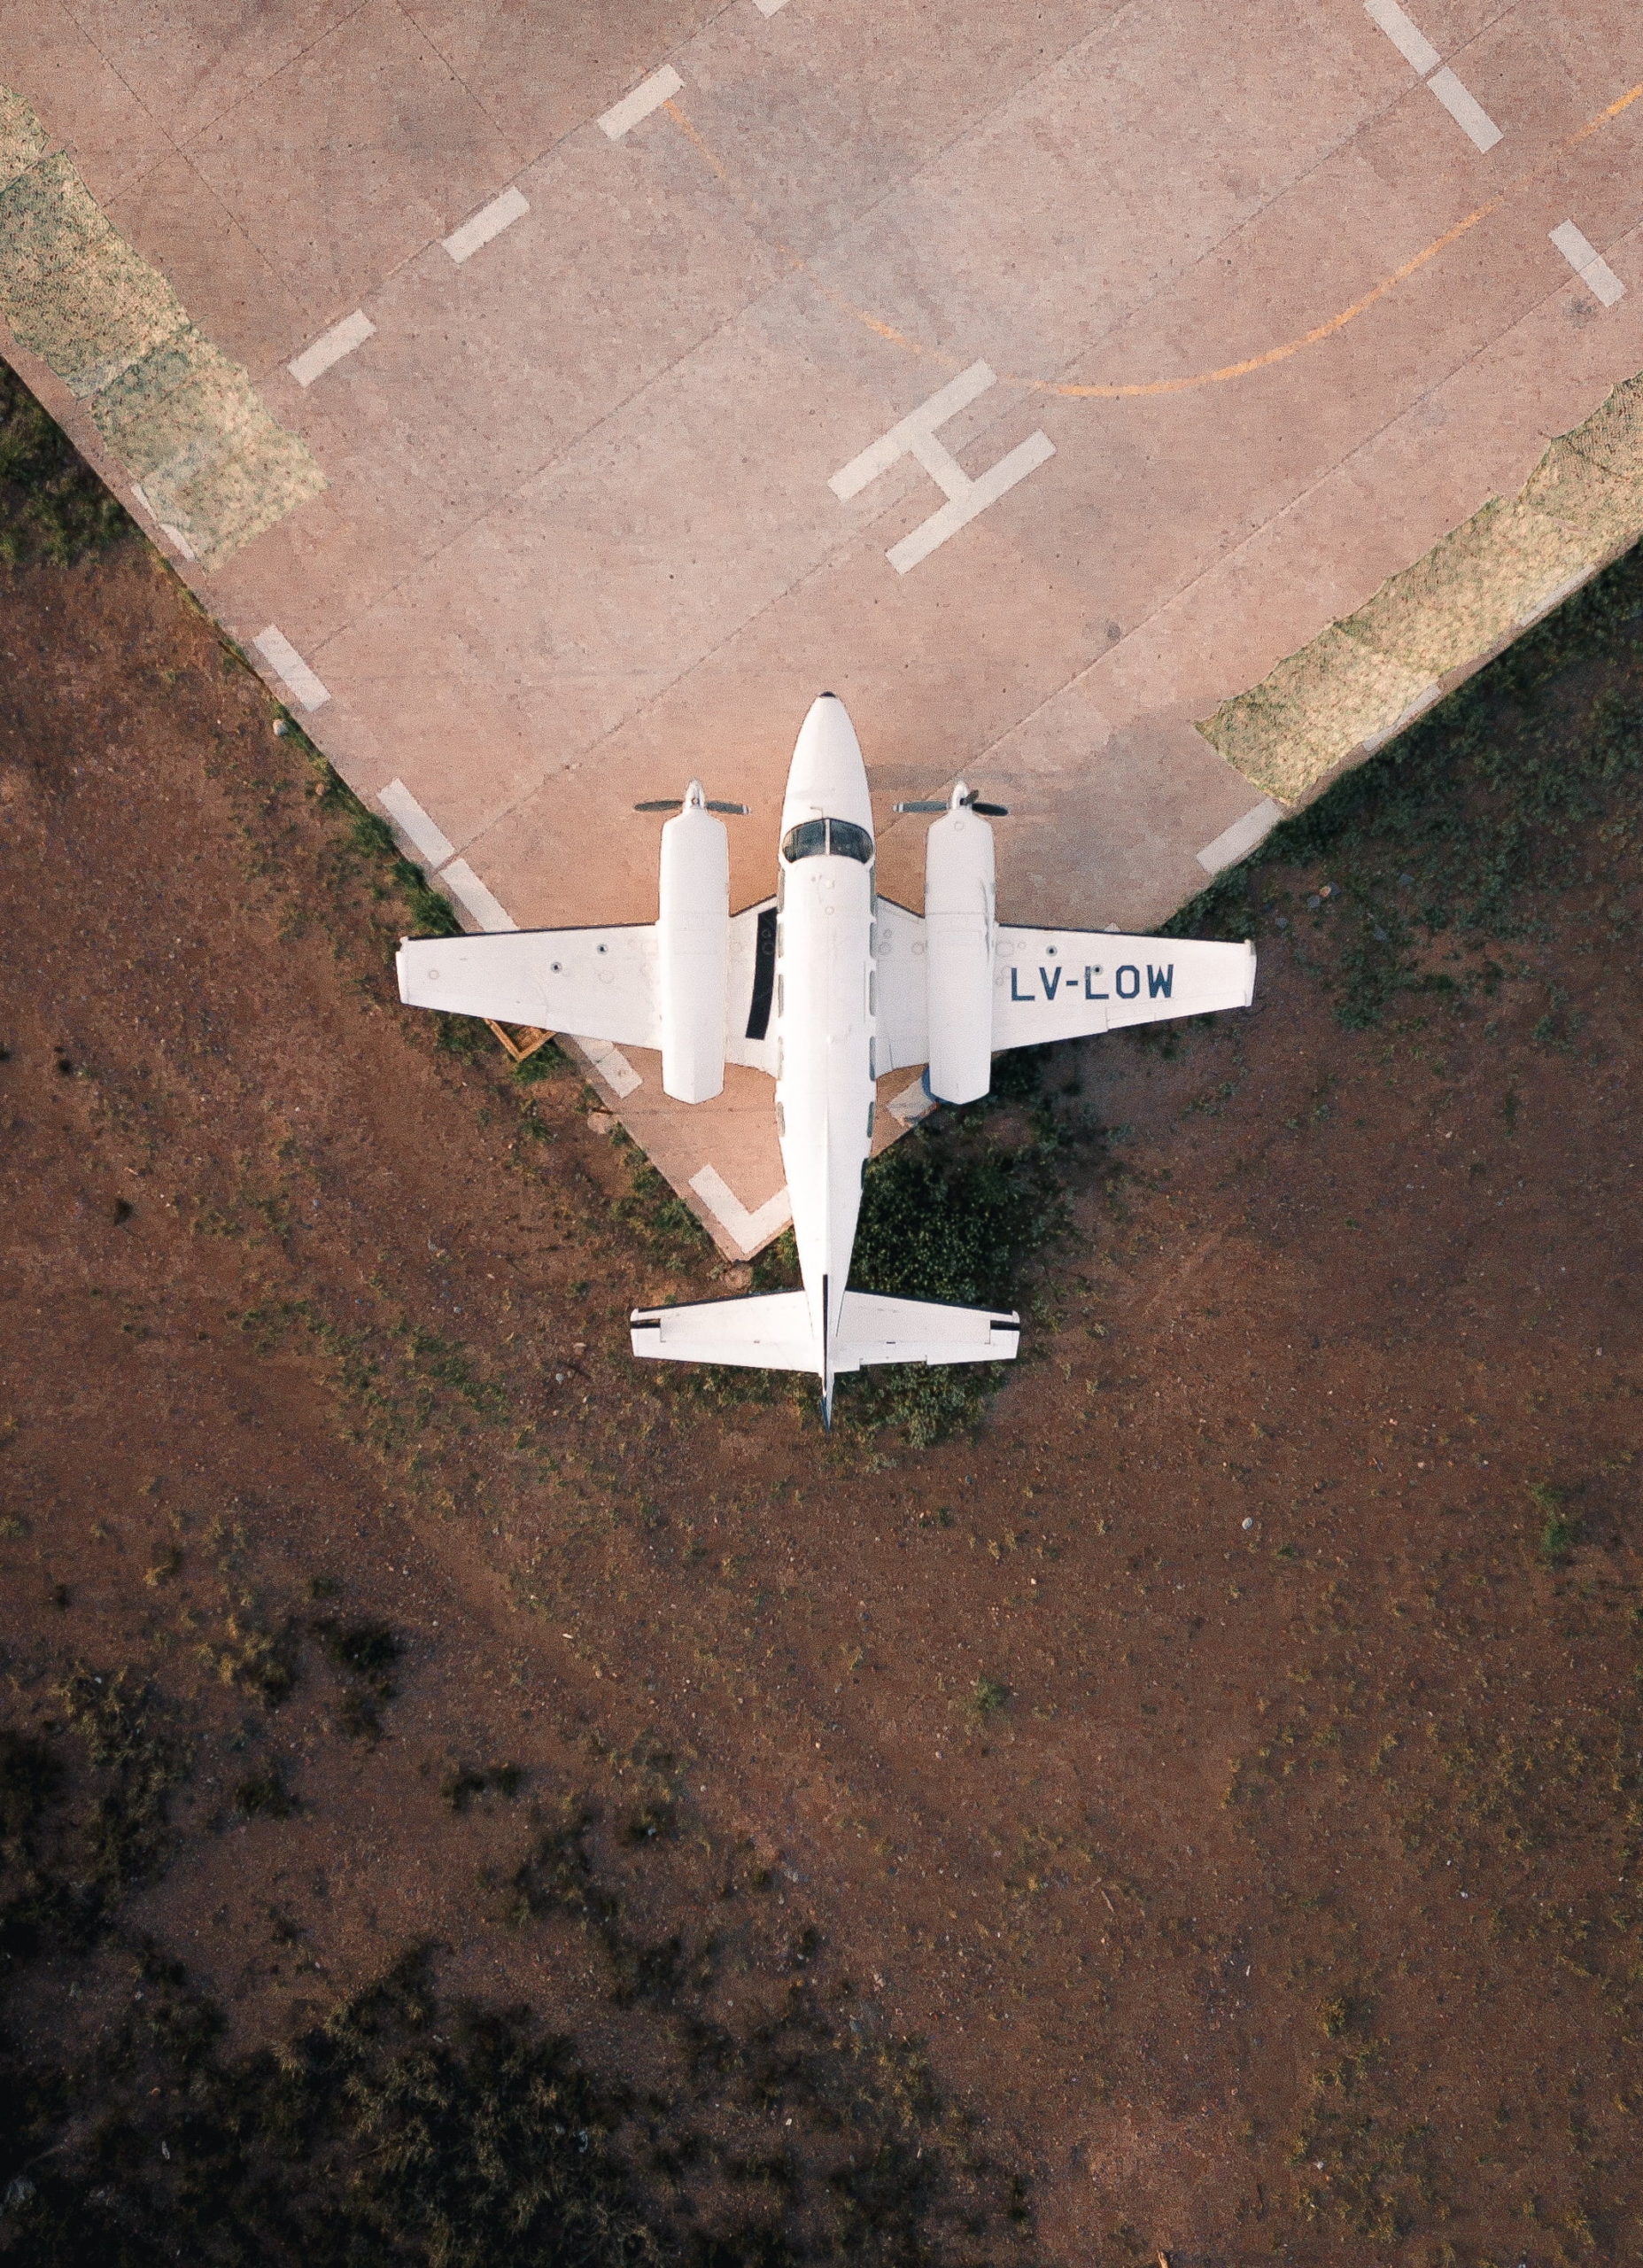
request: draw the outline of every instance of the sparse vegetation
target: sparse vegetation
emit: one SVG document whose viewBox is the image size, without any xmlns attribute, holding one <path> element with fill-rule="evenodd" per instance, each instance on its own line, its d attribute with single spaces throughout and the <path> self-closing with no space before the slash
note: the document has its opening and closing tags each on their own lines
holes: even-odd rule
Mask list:
<svg viewBox="0 0 1643 2268">
<path fill-rule="evenodd" d="M 1503 980 L 1502 947 L 1534 954 L 1551 938 L 1557 894 L 1595 882 L 1610 889 L 1607 919 L 1613 941 L 1635 934 L 1631 889 L 1643 825 L 1643 695 L 1590 667 L 1593 657 L 1633 641 L 1643 608 L 1643 551 L 1630 552 L 1376 755 L 1338 779 L 1319 799 L 1278 827 L 1250 858 L 1210 886 L 1166 925 L 1169 934 L 1290 933 L 1316 959 L 1347 1028 L 1369 1028 L 1419 998 L 1433 1007 L 1490 997 Z M 1554 1003 L 1533 1035 L 1541 1043 L 1572 1044 L 1578 1035 Z M 1327 898 L 1314 879 L 1327 863 Z M 1504 1106 L 1510 1123 L 1518 1100 L 1509 1091 Z"/>
<path fill-rule="evenodd" d="M 519 1767 L 511 1763 L 481 1768 L 463 1767 L 453 1774 L 445 1783 L 441 1792 L 450 1809 L 460 1814 L 468 1810 L 476 1800 L 494 1793 L 511 1802 L 516 1796 L 525 1776 Z"/>
<path fill-rule="evenodd" d="M 346 1681 L 339 1717 L 343 1728 L 351 1736 L 372 1742 L 380 1736 L 382 1706 L 395 1697 L 392 1673 L 404 1653 L 404 1640 L 388 1624 L 368 1619 L 345 1625 L 323 1619 L 312 1626 L 327 1657 Z"/>
<path fill-rule="evenodd" d="M 121 505 L 84 462 L 58 426 L 4 362 L 0 361 L 0 563 L 12 567 L 36 559 L 65 567 L 131 532 L 132 524 Z"/>
</svg>

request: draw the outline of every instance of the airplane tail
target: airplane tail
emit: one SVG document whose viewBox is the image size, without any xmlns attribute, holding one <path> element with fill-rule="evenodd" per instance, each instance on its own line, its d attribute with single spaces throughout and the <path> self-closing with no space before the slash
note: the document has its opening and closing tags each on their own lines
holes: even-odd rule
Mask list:
<svg viewBox="0 0 1643 2268">
<path fill-rule="evenodd" d="M 930 1364 L 1012 1359 L 1017 1353 L 1019 1333 L 1019 1315 L 927 1301 L 847 1291 L 833 1353 L 833 1369 L 841 1372 L 878 1363 L 919 1363 Z"/>
<path fill-rule="evenodd" d="M 824 1421 L 829 1424 L 836 1375 L 874 1364 L 903 1363 L 942 1363 L 1013 1359 L 1018 1350 L 1019 1326 L 1017 1314 L 846 1291 L 837 1332 L 825 1347 L 816 1340 L 805 1293 L 795 1291 L 633 1311 L 631 1317 L 632 1349 L 640 1358 L 695 1361 L 811 1372 L 822 1378 Z"/>
<path fill-rule="evenodd" d="M 822 1351 L 811 1329 L 807 1300 L 802 1290 L 632 1311 L 630 1321 L 632 1354 L 642 1358 L 706 1362 L 740 1366 L 823 1372 Z"/>
</svg>

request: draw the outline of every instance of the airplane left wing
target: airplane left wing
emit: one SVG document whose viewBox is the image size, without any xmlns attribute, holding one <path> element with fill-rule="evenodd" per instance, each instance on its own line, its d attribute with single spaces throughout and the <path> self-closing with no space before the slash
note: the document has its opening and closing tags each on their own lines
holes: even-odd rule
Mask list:
<svg viewBox="0 0 1643 2268">
<path fill-rule="evenodd" d="M 650 924 L 597 928 L 548 929 L 404 940 L 396 959 L 401 1001 L 454 1014 L 475 1015 L 622 1045 L 658 1048 L 661 1045 L 655 930 Z"/>
<path fill-rule="evenodd" d="M 1097 930 L 1064 931 L 998 925 L 996 947 L 992 1043 L 994 1052 L 1251 1004 L 1256 959 L 1253 944 L 1128 936 Z"/>
<path fill-rule="evenodd" d="M 924 918 L 881 896 L 876 905 L 873 974 L 877 1073 L 924 1064 L 928 1056 L 928 1016 Z"/>
</svg>

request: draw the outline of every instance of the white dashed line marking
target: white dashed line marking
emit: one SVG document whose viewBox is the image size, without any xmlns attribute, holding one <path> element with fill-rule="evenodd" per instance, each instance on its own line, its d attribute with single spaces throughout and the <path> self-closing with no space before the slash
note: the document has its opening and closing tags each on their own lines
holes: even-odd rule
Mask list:
<svg viewBox="0 0 1643 2268">
<path fill-rule="evenodd" d="M 1500 130 L 1451 68 L 1439 70 L 1427 82 L 1429 88 L 1481 152 L 1485 152 L 1503 137 Z"/>
<path fill-rule="evenodd" d="M 1626 291 L 1624 283 L 1572 221 L 1567 221 L 1550 232 L 1550 239 L 1581 279 L 1606 307 L 1615 306 Z"/>
<path fill-rule="evenodd" d="M 326 687 L 277 626 L 269 625 L 252 641 L 254 647 L 305 711 L 311 712 L 324 704 L 330 697 Z"/>
<path fill-rule="evenodd" d="M 377 800 L 402 835 L 411 843 L 426 866 L 436 869 L 455 857 L 455 847 L 402 781 L 396 778 L 379 791 Z"/>
<path fill-rule="evenodd" d="M 1441 66 L 1441 55 L 1395 0 L 1364 0 L 1366 12 L 1395 46 L 1415 72 L 1423 78 Z"/>
<path fill-rule="evenodd" d="M 612 141 L 618 140 L 663 105 L 682 91 L 683 81 L 671 65 L 664 65 L 643 82 L 626 97 L 599 117 L 597 124 Z"/>
<path fill-rule="evenodd" d="M 1486 151 L 1503 137 L 1500 129 L 1452 69 L 1442 66 L 1440 53 L 1395 0 L 1363 0 L 1366 12 L 1420 76 L 1480 151 Z"/>
<path fill-rule="evenodd" d="M 1271 798 L 1263 799 L 1196 854 L 1197 861 L 1206 873 L 1213 875 L 1242 859 L 1260 843 L 1283 816 L 1282 806 Z"/>
<path fill-rule="evenodd" d="M 291 376 L 305 389 L 336 363 L 375 335 L 376 326 L 361 310 L 357 310 L 329 330 L 287 365 Z"/>
<path fill-rule="evenodd" d="M 486 932 L 515 931 L 518 926 L 488 887 L 480 879 L 465 858 L 457 858 L 444 867 L 438 878 Z"/>
<path fill-rule="evenodd" d="M 906 455 L 913 456 L 950 501 L 886 553 L 896 572 L 904 574 L 1057 452 L 1046 434 L 1038 431 L 982 474 L 973 478 L 935 437 L 935 429 L 996 383 L 996 374 L 986 362 L 978 361 L 831 477 L 829 485 L 841 501 L 848 501 Z"/>
<path fill-rule="evenodd" d="M 517 188 L 508 188 L 442 241 L 443 246 L 453 261 L 460 265 L 531 210 L 528 201 Z"/>
<path fill-rule="evenodd" d="M 612 1044 L 597 1040 L 581 1039 L 571 1043 L 596 1071 L 618 1100 L 623 1099 L 643 1084 L 643 1080 L 623 1052 Z"/>
<path fill-rule="evenodd" d="M 905 1126 L 911 1126 L 935 1108 L 934 1099 L 926 1088 L 922 1076 L 911 1084 L 891 1099 L 887 1106 L 891 1115 Z"/>
<path fill-rule="evenodd" d="M 149 517 L 183 558 L 190 562 L 196 561 L 197 555 L 185 534 L 174 525 L 159 520 L 143 486 L 133 483 L 132 495 L 144 515 Z"/>
<path fill-rule="evenodd" d="M 785 1186 L 756 1211 L 751 1211 L 737 1199 L 716 1168 L 709 1165 L 692 1177 L 689 1185 L 744 1253 L 749 1255 L 792 1219 L 791 1203 Z"/>
</svg>

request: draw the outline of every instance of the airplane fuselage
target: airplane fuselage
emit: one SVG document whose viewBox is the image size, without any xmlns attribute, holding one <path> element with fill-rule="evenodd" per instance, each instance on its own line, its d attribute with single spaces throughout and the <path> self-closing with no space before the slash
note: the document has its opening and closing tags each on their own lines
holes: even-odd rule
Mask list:
<svg viewBox="0 0 1643 2268">
<path fill-rule="evenodd" d="M 793 1215 L 799 1262 L 814 1333 L 824 1350 L 836 1340 L 860 1207 L 864 1166 L 870 1149 L 874 1086 L 873 966 L 874 849 L 869 791 L 858 743 L 842 703 L 826 695 L 811 710 L 795 750 L 784 801 L 779 859 L 774 1030 L 778 1045 L 777 1123 Z"/>
</svg>

